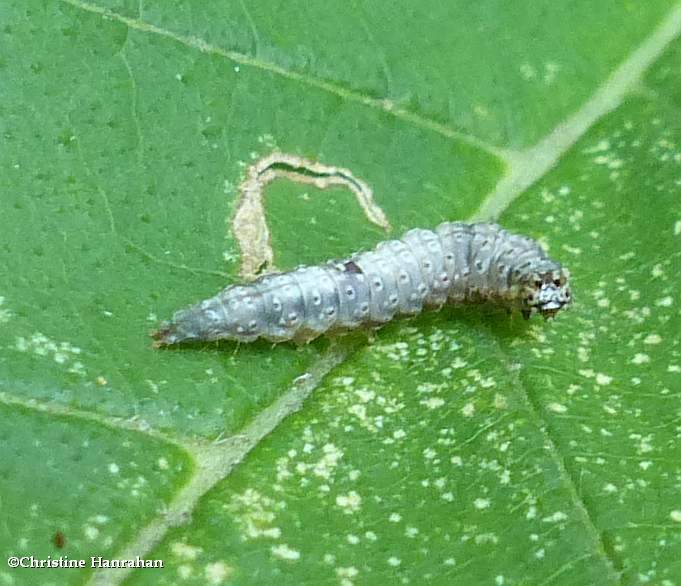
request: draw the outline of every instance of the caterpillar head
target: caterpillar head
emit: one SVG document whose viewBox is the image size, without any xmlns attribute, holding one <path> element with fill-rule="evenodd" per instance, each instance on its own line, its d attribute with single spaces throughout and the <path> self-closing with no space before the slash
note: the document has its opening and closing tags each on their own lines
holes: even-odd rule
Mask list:
<svg viewBox="0 0 681 586">
<path fill-rule="evenodd" d="M 523 281 L 521 307 L 522 313 L 526 320 L 534 313 L 539 313 L 546 319 L 553 318 L 560 309 L 570 304 L 572 300 L 568 271 L 553 261 L 544 260 L 535 265 Z"/>
</svg>

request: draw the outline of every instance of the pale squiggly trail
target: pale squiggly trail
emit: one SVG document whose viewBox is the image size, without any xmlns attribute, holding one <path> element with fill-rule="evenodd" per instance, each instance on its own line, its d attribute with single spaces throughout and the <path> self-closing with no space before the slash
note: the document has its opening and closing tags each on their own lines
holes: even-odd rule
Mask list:
<svg viewBox="0 0 681 586">
<path fill-rule="evenodd" d="M 345 187 L 355 195 L 357 202 L 369 221 L 389 232 L 391 227 L 386 215 L 373 199 L 373 191 L 367 183 L 353 175 L 350 170 L 308 160 L 302 157 L 275 151 L 257 161 L 247 169 L 245 176 L 239 187 L 239 199 L 232 223 L 232 230 L 240 248 L 241 258 L 240 275 L 245 279 L 253 279 L 264 265 L 273 271 L 273 252 L 269 227 L 267 223 L 264 204 L 265 190 L 270 183 L 278 179 L 287 179 L 293 182 L 311 185 L 319 189 L 324 189 L 334 186 Z"/>
</svg>

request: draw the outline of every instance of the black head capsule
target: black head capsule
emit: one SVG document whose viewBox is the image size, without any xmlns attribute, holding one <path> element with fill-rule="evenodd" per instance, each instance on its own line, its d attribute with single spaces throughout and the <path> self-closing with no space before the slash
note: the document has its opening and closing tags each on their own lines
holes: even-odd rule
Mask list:
<svg viewBox="0 0 681 586">
<path fill-rule="evenodd" d="M 573 301 L 568 276 L 568 272 L 557 263 L 544 258 L 536 264 L 523 280 L 523 296 L 521 300 L 521 311 L 525 320 L 529 318 L 532 313 L 540 313 L 545 319 L 552 319 L 563 308 L 569 305 Z"/>
</svg>

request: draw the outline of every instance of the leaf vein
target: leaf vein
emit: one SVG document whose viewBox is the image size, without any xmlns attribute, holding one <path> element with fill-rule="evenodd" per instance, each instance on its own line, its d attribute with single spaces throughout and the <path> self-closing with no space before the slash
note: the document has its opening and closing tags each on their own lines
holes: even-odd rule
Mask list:
<svg viewBox="0 0 681 586">
<path fill-rule="evenodd" d="M 199 37 L 179 34 L 142 20 L 128 17 L 94 4 L 77 0 L 61 0 L 63 3 L 123 24 L 130 29 L 157 35 L 167 38 L 203 53 L 220 56 L 240 65 L 253 67 L 315 88 L 335 95 L 347 101 L 356 102 L 381 111 L 422 129 L 469 144 L 507 161 L 511 159 L 509 151 L 491 144 L 475 136 L 455 129 L 416 112 L 395 106 L 389 100 L 372 97 L 334 82 L 292 70 L 272 62 L 236 51 L 222 48 L 211 44 Z"/>
</svg>

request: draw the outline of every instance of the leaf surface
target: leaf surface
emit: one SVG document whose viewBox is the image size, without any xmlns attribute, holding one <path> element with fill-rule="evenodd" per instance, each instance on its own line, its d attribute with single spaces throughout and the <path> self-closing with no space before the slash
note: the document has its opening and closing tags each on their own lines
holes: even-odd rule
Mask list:
<svg viewBox="0 0 681 586">
<path fill-rule="evenodd" d="M 48 3 L 33 1 L 3 3 L 0 45 L 2 143 L 0 154 L 0 433 L 4 455 L 0 469 L 0 547 L 5 555 L 164 559 L 165 570 L 111 571 L 0 569 L 2 579 L 14 583 L 278 583 L 674 584 L 681 572 L 681 521 L 679 436 L 681 177 L 680 123 L 681 18 L 670 2 L 559 4 L 548 2 L 428 4 L 278 4 L 154 2 Z M 575 306 L 553 322 L 525 321 L 491 308 L 452 308 L 386 326 L 371 344 L 361 334 L 298 348 L 289 344 L 202 345 L 158 352 L 145 335 L 173 312 L 239 279 L 240 246 L 231 224 L 250 165 L 276 151 L 347 170 L 371 187 L 374 203 L 391 223 L 388 231 L 370 221 L 349 189 L 279 179 L 265 186 L 264 207 L 276 267 L 284 269 L 341 257 L 412 228 L 495 213 L 505 227 L 539 239 L 573 274 Z"/>
</svg>

